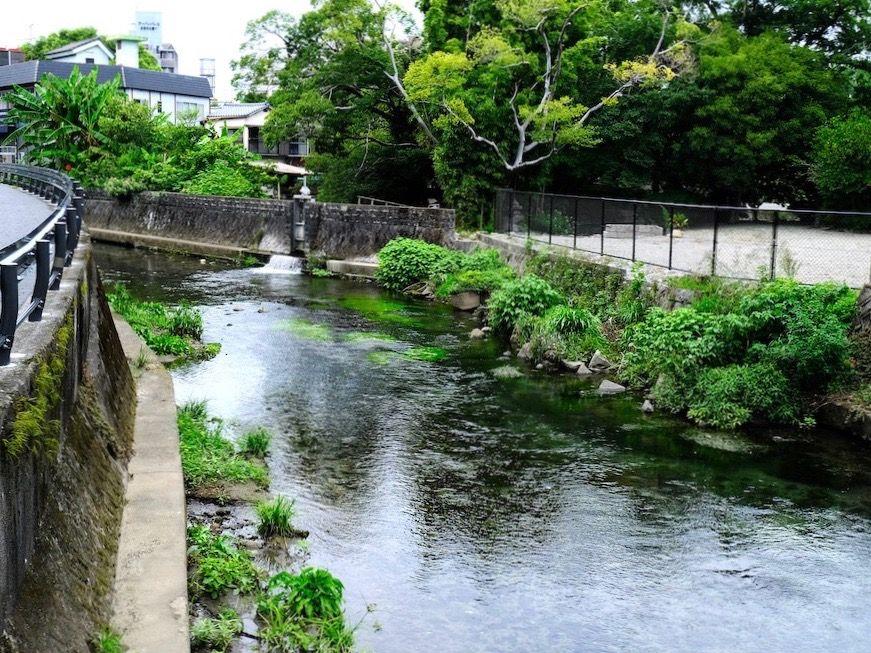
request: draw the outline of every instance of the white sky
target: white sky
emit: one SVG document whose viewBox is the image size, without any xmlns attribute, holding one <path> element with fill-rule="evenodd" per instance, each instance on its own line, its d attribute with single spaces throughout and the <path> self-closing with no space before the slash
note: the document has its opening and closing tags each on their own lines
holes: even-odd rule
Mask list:
<svg viewBox="0 0 871 653">
<path fill-rule="evenodd" d="M 66 28 L 93 26 L 101 33 L 111 36 L 130 32 L 135 11 L 162 11 L 163 41 L 173 44 L 179 55 L 179 73 L 199 75 L 199 58 L 211 57 L 216 60 L 216 87 L 218 97 L 223 100 L 232 99 L 230 61 L 238 57 L 239 47 L 244 40 L 244 29 L 248 21 L 259 17 L 273 8 L 299 15 L 310 8 L 309 0 L 238 0 L 234 1 L 148 0 L 6 0 L 0 2 L 0 47 L 16 47 L 29 40 Z M 393 0 L 408 10 L 414 10 L 414 0 Z"/>
</svg>

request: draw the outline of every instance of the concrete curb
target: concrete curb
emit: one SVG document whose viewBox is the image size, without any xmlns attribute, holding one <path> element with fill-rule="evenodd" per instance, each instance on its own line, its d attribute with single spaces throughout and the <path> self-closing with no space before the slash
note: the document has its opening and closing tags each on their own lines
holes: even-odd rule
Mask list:
<svg viewBox="0 0 871 653">
<path fill-rule="evenodd" d="M 118 553 L 113 604 L 113 625 L 120 633 L 129 653 L 188 653 L 190 649 L 187 588 L 186 537 L 186 507 L 176 419 L 176 405 L 171 377 L 155 356 L 122 318 L 113 315 L 126 358 L 132 363 L 142 352 L 148 361 L 137 381 L 137 406 L 134 437 L 134 453 L 128 468 L 129 473 Z"/>
<path fill-rule="evenodd" d="M 239 259 L 246 255 L 253 255 L 268 256 L 276 252 L 210 243 L 198 242 L 148 234 L 138 234 L 88 226 L 92 240 L 172 252 L 181 252 L 192 255 L 235 260 Z"/>
</svg>

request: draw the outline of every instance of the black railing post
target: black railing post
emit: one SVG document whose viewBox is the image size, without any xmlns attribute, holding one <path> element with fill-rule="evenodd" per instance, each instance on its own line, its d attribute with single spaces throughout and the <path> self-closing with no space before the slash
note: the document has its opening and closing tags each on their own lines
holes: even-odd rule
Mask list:
<svg viewBox="0 0 871 653">
<path fill-rule="evenodd" d="M 531 240 L 531 231 L 532 209 L 532 192 L 528 192 L 528 208 L 526 217 L 527 223 L 527 240 Z"/>
<path fill-rule="evenodd" d="M 600 254 L 604 256 L 604 249 L 605 227 L 605 201 L 603 198 L 601 201 L 600 230 Z"/>
<path fill-rule="evenodd" d="M 719 217 L 719 210 L 716 206 L 713 211 L 714 218 L 713 225 L 713 241 L 712 260 L 711 275 L 716 277 L 716 267 L 717 257 L 718 239 Z"/>
<path fill-rule="evenodd" d="M 32 298 L 32 302 L 35 306 L 28 319 L 32 322 L 41 321 L 49 284 L 51 269 L 50 248 L 51 244 L 49 240 L 44 239 L 36 242 L 36 276 Z"/>
<path fill-rule="evenodd" d="M 78 239 L 78 230 L 77 226 L 78 220 L 76 215 L 77 211 L 75 207 L 69 206 L 66 210 L 66 215 L 65 219 L 67 227 L 67 238 L 65 252 L 65 267 L 71 265 Z"/>
<path fill-rule="evenodd" d="M 775 211 L 773 218 L 772 234 L 771 257 L 771 266 L 770 279 L 773 280 L 776 278 L 776 262 L 778 239 L 779 215 L 779 211 Z"/>
<path fill-rule="evenodd" d="M 636 256 L 636 245 L 637 223 L 637 210 L 638 206 L 637 203 L 633 203 L 633 211 L 632 224 L 633 228 L 632 235 L 632 254 L 631 259 L 634 263 Z"/>
<path fill-rule="evenodd" d="M 2 263 L 0 267 L 0 365 L 6 365 L 10 362 L 11 352 L 17 325 L 18 309 L 18 265 L 13 263 Z"/>
<path fill-rule="evenodd" d="M 673 254 L 673 250 L 674 228 L 673 222 L 674 214 L 674 207 L 669 207 L 669 246 L 668 269 L 672 270 Z"/>
<path fill-rule="evenodd" d="M 573 238 L 573 249 L 577 249 L 577 244 L 578 210 L 579 198 L 576 197 L 574 203 L 574 215 Z"/>
<path fill-rule="evenodd" d="M 67 233 L 66 224 L 62 219 L 55 224 L 54 235 L 55 252 L 52 272 L 53 280 L 50 285 L 50 290 L 56 290 L 59 288 L 64 268 L 66 264 L 66 255 Z"/>
<path fill-rule="evenodd" d="M 548 241 L 548 245 L 552 244 L 553 227 L 554 205 L 554 196 L 552 193 L 550 196 L 549 220 Z"/>
</svg>

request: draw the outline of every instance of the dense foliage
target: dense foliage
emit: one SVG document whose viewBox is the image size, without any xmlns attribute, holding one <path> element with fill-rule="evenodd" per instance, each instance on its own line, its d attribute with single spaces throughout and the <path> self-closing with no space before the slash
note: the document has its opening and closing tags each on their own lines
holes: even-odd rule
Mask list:
<svg viewBox="0 0 871 653">
<path fill-rule="evenodd" d="M 358 193 L 417 205 L 436 195 L 459 210 L 466 223 L 477 224 L 486 210 L 494 188 L 503 185 L 571 192 L 611 192 L 736 203 L 775 200 L 794 204 L 867 209 L 867 109 L 871 79 L 867 56 L 871 33 L 869 0 L 758 2 L 688 0 L 665 8 L 660 2 L 553 0 L 420 0 L 424 18 L 421 34 L 407 16 L 387 4 L 356 0 L 321 0 L 299 19 L 274 11 L 251 23 L 242 56 L 235 64 L 240 95 L 269 100 L 275 105 L 266 131 L 275 139 L 302 133 L 312 137 L 319 155 L 309 158 L 321 198 L 350 201 Z"/>
<path fill-rule="evenodd" d="M 84 76 L 75 68 L 68 79 L 46 74 L 32 91 L 17 87 L 3 98 L 10 104 L 8 119 L 19 127 L 7 138 L 9 142 L 18 141 L 28 149 L 28 158 L 32 163 L 66 169 L 88 187 L 102 188 L 115 195 L 124 196 L 143 190 L 181 191 L 206 194 L 258 197 L 263 195 L 262 187 L 271 183 L 268 172 L 254 164 L 256 158 L 231 137 L 219 137 L 206 128 L 184 120 L 172 125 L 163 114 L 155 114 L 146 106 L 134 102 L 119 92 L 118 79 L 100 85 L 94 71 Z"/>
</svg>

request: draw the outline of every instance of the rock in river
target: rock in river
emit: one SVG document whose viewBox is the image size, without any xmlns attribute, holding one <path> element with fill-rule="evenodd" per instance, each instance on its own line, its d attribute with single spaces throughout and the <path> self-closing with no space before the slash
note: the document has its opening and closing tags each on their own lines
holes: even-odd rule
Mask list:
<svg viewBox="0 0 871 653">
<path fill-rule="evenodd" d="M 607 371 L 612 367 L 612 363 L 599 351 L 597 350 L 592 357 L 589 363 L 589 368 L 595 372 Z"/>
<path fill-rule="evenodd" d="M 598 393 L 602 395 L 618 394 L 626 391 L 626 388 L 623 386 L 606 379 L 607 380 L 603 380 L 597 390 Z"/>
<path fill-rule="evenodd" d="M 581 364 L 576 371 L 576 375 L 583 377 L 589 376 L 594 373 L 588 368 L 586 364 L 582 363 Z"/>
<path fill-rule="evenodd" d="M 486 337 L 486 333 L 480 328 L 476 328 L 471 331 L 470 335 L 470 339 L 482 339 Z"/>
<path fill-rule="evenodd" d="M 471 311 L 477 309 L 481 303 L 480 295 L 475 292 L 468 291 L 466 292 L 462 292 L 452 296 L 449 302 L 457 309 L 465 311 Z"/>
</svg>

